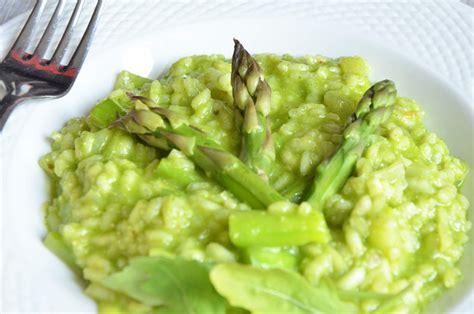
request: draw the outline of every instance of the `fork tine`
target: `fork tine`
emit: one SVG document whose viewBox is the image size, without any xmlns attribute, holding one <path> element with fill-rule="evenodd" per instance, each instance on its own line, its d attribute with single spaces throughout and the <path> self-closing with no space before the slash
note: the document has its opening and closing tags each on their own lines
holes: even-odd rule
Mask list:
<svg viewBox="0 0 474 314">
<path fill-rule="evenodd" d="M 75 69 L 80 69 L 89 49 L 93 37 L 96 29 L 97 23 L 101 10 L 103 4 L 103 0 L 97 0 L 97 3 L 90 21 L 89 22 L 87 28 L 67 67 Z"/>
<path fill-rule="evenodd" d="M 59 21 L 59 17 L 61 14 L 65 6 L 65 0 L 59 0 L 52 17 L 45 31 L 42 36 L 36 49 L 34 54 L 38 55 L 41 59 L 45 59 L 45 54 L 51 42 L 53 36 L 57 27 Z"/>
<path fill-rule="evenodd" d="M 75 5 L 74 10 L 66 28 L 63 34 L 59 44 L 51 60 L 51 62 L 56 64 L 60 64 L 66 52 L 66 49 L 71 40 L 73 36 L 74 31 L 79 19 L 79 14 L 82 8 L 83 4 L 83 0 L 78 0 Z"/>
<path fill-rule="evenodd" d="M 25 24 L 20 34 L 13 45 L 10 52 L 16 51 L 19 53 L 24 53 L 28 49 L 28 45 L 32 40 L 34 36 L 34 30 L 37 26 L 43 11 L 48 0 L 37 0 L 34 7 Z"/>
</svg>

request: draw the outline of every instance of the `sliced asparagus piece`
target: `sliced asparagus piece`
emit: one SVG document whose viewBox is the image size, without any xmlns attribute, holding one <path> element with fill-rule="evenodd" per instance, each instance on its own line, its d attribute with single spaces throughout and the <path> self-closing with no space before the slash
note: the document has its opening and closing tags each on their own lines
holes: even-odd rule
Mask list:
<svg viewBox="0 0 474 314">
<path fill-rule="evenodd" d="M 338 192 L 342 187 L 351 173 L 356 162 L 362 155 L 366 147 L 371 144 L 376 129 L 383 123 L 388 120 L 392 112 L 397 93 L 394 83 L 388 79 L 375 84 L 367 90 L 359 102 L 358 107 L 353 117 L 353 122 L 348 126 L 344 132 L 344 139 L 337 151 L 331 158 L 320 164 L 316 171 L 316 175 L 307 200 L 314 209 L 323 210 L 325 203 L 330 196 Z"/>
<path fill-rule="evenodd" d="M 232 61 L 232 67 L 231 80 L 235 107 L 243 113 L 244 119 L 242 126 L 242 132 L 243 138 L 241 150 L 241 159 L 253 170 L 258 174 L 266 179 L 273 163 L 275 159 L 275 152 L 269 123 L 268 123 L 271 101 L 271 88 L 264 79 L 262 70 L 258 64 L 248 52 L 244 48 L 238 40 L 234 39 L 235 46 Z"/>
<path fill-rule="evenodd" d="M 229 219 L 229 232 L 230 238 L 233 244 L 240 247 L 266 246 L 270 247 L 293 246 L 298 246 L 313 242 L 318 243 L 327 243 L 330 239 L 330 234 L 323 215 L 320 211 L 316 211 L 303 215 L 295 213 L 287 214 L 276 214 L 263 211 L 242 211 L 233 213 Z"/>
<path fill-rule="evenodd" d="M 151 145 L 164 149 L 177 148 L 192 160 L 199 167 L 215 179 L 225 188 L 232 192 L 235 196 L 255 209 L 262 209 L 277 201 L 285 199 L 265 181 L 250 169 L 240 160 L 232 154 L 222 149 L 218 143 L 210 138 L 202 131 L 194 127 L 183 124 L 173 127 L 168 119 L 177 113 L 168 109 L 153 106 L 149 108 L 142 104 L 116 121 L 115 126 L 120 126 L 129 132 L 137 134 Z M 142 102 L 150 102 L 151 100 L 140 97 L 133 98 Z"/>
</svg>

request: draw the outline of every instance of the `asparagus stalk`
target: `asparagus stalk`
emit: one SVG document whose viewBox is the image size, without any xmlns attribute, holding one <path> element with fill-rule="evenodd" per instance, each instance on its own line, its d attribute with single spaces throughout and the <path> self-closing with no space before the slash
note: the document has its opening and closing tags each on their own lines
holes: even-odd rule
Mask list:
<svg viewBox="0 0 474 314">
<path fill-rule="evenodd" d="M 234 39 L 235 46 L 232 61 L 232 67 L 231 80 L 235 107 L 243 113 L 244 119 L 242 126 L 242 130 L 243 138 L 241 150 L 241 159 L 253 170 L 258 174 L 266 179 L 273 163 L 275 159 L 275 152 L 271 134 L 271 130 L 268 122 L 271 102 L 271 88 L 264 79 L 261 68 L 253 58 L 244 48 L 238 40 Z"/>
<path fill-rule="evenodd" d="M 320 164 L 316 171 L 316 175 L 307 200 L 315 209 L 323 210 L 325 203 L 330 196 L 338 192 L 342 187 L 351 173 L 356 162 L 362 155 L 366 147 L 371 144 L 376 129 L 383 123 L 388 120 L 392 112 L 397 93 L 394 83 L 388 79 L 375 84 L 367 90 L 359 102 L 358 107 L 353 116 L 353 121 L 346 129 L 344 133 L 344 139 L 341 145 L 337 151 L 331 158 Z"/>
<path fill-rule="evenodd" d="M 169 121 L 176 113 L 169 109 L 151 106 L 151 109 L 143 105 L 132 110 L 126 115 L 117 120 L 114 125 L 122 127 L 131 133 L 137 134 L 151 145 L 164 149 L 177 148 L 187 156 L 207 174 L 214 178 L 225 188 L 232 192 L 236 197 L 245 202 L 253 208 L 262 209 L 277 201 L 285 199 L 265 181 L 250 169 L 237 157 L 221 148 L 218 142 L 211 139 L 202 131 L 192 126 L 182 124 L 173 127 Z M 138 96 L 131 96 L 135 99 L 150 103 L 151 100 Z"/>
<path fill-rule="evenodd" d="M 171 152 L 168 156 L 168 158 L 164 158 L 160 160 L 158 165 L 154 173 L 161 178 L 169 179 L 180 188 L 185 188 L 193 182 L 197 182 L 202 181 L 202 177 L 200 173 L 195 169 L 185 166 L 178 162 L 176 157 L 180 153 L 176 152 Z"/>
<path fill-rule="evenodd" d="M 230 238 L 233 244 L 240 247 L 266 246 L 270 247 L 289 246 L 298 246 L 313 242 L 318 243 L 325 243 L 329 241 L 330 235 L 323 214 L 317 210 L 304 215 L 295 213 L 287 214 L 276 214 L 263 211 L 242 211 L 233 213 L 229 219 L 229 232 Z"/>
</svg>

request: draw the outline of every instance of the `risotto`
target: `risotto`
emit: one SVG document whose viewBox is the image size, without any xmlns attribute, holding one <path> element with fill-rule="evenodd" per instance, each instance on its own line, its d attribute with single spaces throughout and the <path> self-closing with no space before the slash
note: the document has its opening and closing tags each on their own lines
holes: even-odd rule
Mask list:
<svg viewBox="0 0 474 314">
<path fill-rule="evenodd" d="M 133 294 L 105 283 L 108 277 L 126 269 L 131 259 L 145 256 L 196 262 L 209 268 L 219 265 L 233 265 L 238 274 L 240 265 L 252 265 L 252 271 L 263 269 L 268 279 L 279 271 L 299 277 L 309 287 L 326 286 L 356 313 L 418 313 L 444 290 L 454 286 L 462 277 L 458 266 L 471 224 L 467 218 L 468 200 L 459 192 L 468 170 L 465 163 L 451 154 L 443 140 L 427 130 L 423 123 L 423 112 L 414 100 L 398 97 L 391 118 L 376 129 L 375 139 L 358 160 L 349 178 L 338 192 L 329 197 L 322 211 L 329 230 L 327 241 L 304 241 L 295 245 L 267 245 L 263 237 L 254 236 L 262 245 L 251 245 L 243 249 L 229 232 L 229 217 L 234 213 L 251 211 L 250 207 L 202 171 L 180 150 L 165 151 L 151 146 L 138 137 L 93 117 L 100 114 L 100 106 L 93 108 L 91 116 L 69 120 L 64 128 L 51 136 L 52 150 L 39 161 L 51 180 L 51 196 L 45 207 L 46 245 L 71 266 L 86 283 L 86 293 L 97 301 L 99 312 L 149 313 L 161 308 L 160 303 L 147 302 Z M 268 176 L 270 185 L 287 199 L 273 203 L 267 210 L 270 214 L 309 215 L 311 208 L 303 199 L 318 165 L 335 152 L 343 139 L 343 132 L 362 95 L 369 87 L 369 64 L 360 57 L 327 58 L 319 56 L 294 57 L 264 54 L 255 56 L 273 93 L 269 115 L 276 156 Z M 120 109 L 130 105 L 129 93 L 145 96 L 159 106 L 180 114 L 173 118 L 198 128 L 228 151 L 238 156 L 241 137 L 233 102 L 230 61 L 219 55 L 185 57 L 175 63 L 160 80 L 148 80 L 124 71 L 119 76 L 111 94 L 101 102 Z M 234 298 L 228 299 L 222 309 L 200 309 L 200 313 L 244 313 L 248 311 L 262 313 L 262 309 L 248 308 Z M 221 285 L 214 282 L 217 276 L 210 272 L 214 287 L 223 296 Z M 317 313 L 302 304 L 300 313 Z M 280 307 L 281 312 L 295 312 L 289 307 Z M 268 313 L 273 311 L 271 306 L 264 306 Z M 290 220 L 276 223 L 292 224 Z"/>
</svg>

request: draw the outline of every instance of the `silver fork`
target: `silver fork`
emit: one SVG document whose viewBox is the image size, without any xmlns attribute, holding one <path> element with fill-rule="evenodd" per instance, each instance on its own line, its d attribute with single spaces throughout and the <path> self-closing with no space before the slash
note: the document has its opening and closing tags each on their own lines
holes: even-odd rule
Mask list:
<svg viewBox="0 0 474 314">
<path fill-rule="evenodd" d="M 25 51 L 34 37 L 34 30 L 38 25 L 47 0 L 37 0 L 33 9 L 27 21 L 8 54 L 0 64 L 0 133 L 12 110 L 21 102 L 27 99 L 39 97 L 45 97 L 56 98 L 64 96 L 71 88 L 79 72 L 88 51 L 94 34 L 101 9 L 103 4 L 103 0 L 97 0 L 92 16 L 82 37 L 68 64 L 63 64 L 63 58 L 74 34 L 77 30 L 77 25 L 84 0 L 77 0 L 74 9 L 67 26 L 51 58 L 45 59 L 46 50 L 51 46 L 51 42 L 67 0 L 59 0 L 52 16 L 37 46 L 31 55 Z"/>
</svg>

